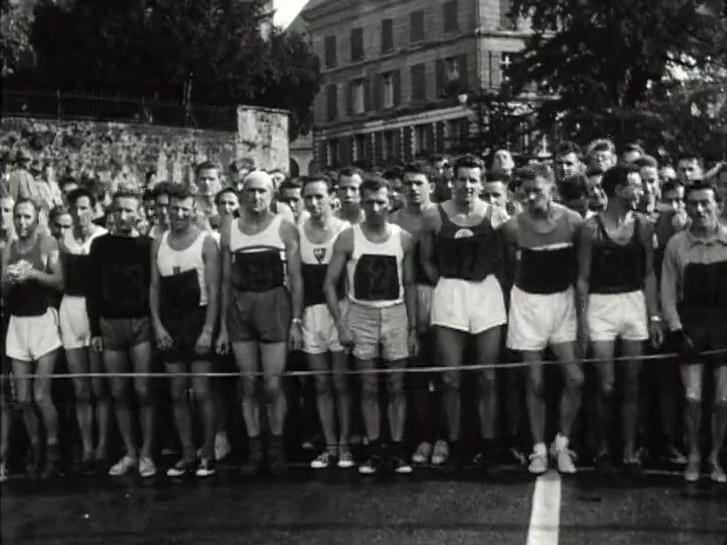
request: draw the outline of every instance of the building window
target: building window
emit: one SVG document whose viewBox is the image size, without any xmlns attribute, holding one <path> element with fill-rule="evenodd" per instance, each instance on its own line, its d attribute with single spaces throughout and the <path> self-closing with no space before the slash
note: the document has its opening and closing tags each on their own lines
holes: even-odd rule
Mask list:
<svg viewBox="0 0 727 545">
<path fill-rule="evenodd" d="M 449 57 L 445 59 L 437 61 L 436 68 L 437 72 L 436 76 L 437 96 L 442 97 L 450 97 L 463 92 L 467 91 L 467 55 L 463 54 L 455 57 Z"/>
<path fill-rule="evenodd" d="M 327 36 L 324 41 L 324 50 L 325 64 L 327 68 L 335 67 L 337 63 L 336 40 L 336 36 Z"/>
<path fill-rule="evenodd" d="M 443 13 L 444 33 L 449 33 L 459 31 L 458 21 L 457 4 L 457 0 L 449 0 L 443 4 Z"/>
<path fill-rule="evenodd" d="M 396 143 L 395 132 L 390 130 L 383 133 L 382 159 L 385 161 L 389 160 L 398 156 L 396 148 Z"/>
<path fill-rule="evenodd" d="M 422 63 L 411 67 L 411 84 L 412 92 L 411 96 L 413 101 L 420 101 L 426 99 L 426 73 L 425 64 Z"/>
<path fill-rule="evenodd" d="M 501 84 L 506 83 L 510 80 L 511 74 L 511 70 L 513 65 L 517 59 L 517 54 L 510 52 L 502 52 L 500 58 L 500 64 Z"/>
<path fill-rule="evenodd" d="M 351 61 L 357 61 L 364 59 L 363 34 L 363 28 L 356 28 L 352 29 L 350 38 L 351 44 Z"/>
<path fill-rule="evenodd" d="M 363 134 L 358 134 L 354 136 L 354 160 L 359 161 L 363 161 L 367 159 L 367 138 L 370 138 L 370 136 Z"/>
<path fill-rule="evenodd" d="M 382 75 L 382 105 L 384 109 L 392 108 L 394 105 L 394 72 L 387 72 Z"/>
<path fill-rule="evenodd" d="M 332 139 L 328 141 L 328 153 L 327 153 L 329 165 L 334 166 L 340 164 L 340 145 L 338 139 Z"/>
<path fill-rule="evenodd" d="M 393 23 L 392 19 L 383 19 L 382 22 L 381 33 L 382 31 L 382 37 L 381 52 L 386 53 L 392 51 L 394 46 L 393 39 Z"/>
<path fill-rule="evenodd" d="M 352 109 L 354 114 L 361 114 L 365 112 L 365 79 L 357 79 L 352 81 L 351 86 Z"/>
<path fill-rule="evenodd" d="M 428 155 L 431 150 L 431 146 L 429 140 L 430 131 L 428 125 L 417 125 L 414 129 L 414 150 L 415 156 L 419 156 Z"/>
<path fill-rule="evenodd" d="M 418 10 L 410 14 L 410 42 L 414 43 L 417 42 L 423 41 L 425 37 L 424 20 L 424 10 Z"/>
<path fill-rule="evenodd" d="M 335 121 L 338 116 L 338 97 L 337 88 L 336 84 L 329 84 L 326 88 L 326 103 L 327 121 Z"/>
</svg>

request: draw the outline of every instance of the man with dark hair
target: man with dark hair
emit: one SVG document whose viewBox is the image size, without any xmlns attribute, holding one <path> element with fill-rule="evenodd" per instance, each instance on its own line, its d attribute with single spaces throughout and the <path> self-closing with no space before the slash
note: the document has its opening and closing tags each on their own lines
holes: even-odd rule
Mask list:
<svg viewBox="0 0 727 545">
<path fill-rule="evenodd" d="M 153 225 L 148 235 L 151 239 L 160 240 L 162 235 L 169 227 L 169 205 L 170 195 L 173 189 L 173 184 L 169 182 L 161 182 L 155 186 L 153 195 L 154 199 L 154 206 Z"/>
<path fill-rule="evenodd" d="M 361 207 L 361 196 L 360 189 L 363 179 L 361 173 L 358 169 L 350 167 L 344 167 L 340 172 L 337 181 L 337 194 L 342 206 L 340 207 L 335 216 L 354 225 L 362 221 L 364 217 L 364 213 Z"/>
<path fill-rule="evenodd" d="M 404 206 L 404 200 L 402 195 L 403 189 L 403 174 L 401 169 L 395 167 L 388 170 L 383 173 L 383 178 L 389 183 L 392 208 L 391 209 L 391 213 L 398 211 Z"/>
<path fill-rule="evenodd" d="M 611 140 L 603 138 L 592 141 L 589 145 L 586 152 L 586 162 L 588 167 L 598 167 L 604 171 L 616 165 L 617 161 L 616 149 L 614 144 Z"/>
<path fill-rule="evenodd" d="M 595 212 L 599 212 L 606 208 L 607 198 L 601 186 L 601 184 L 604 172 L 600 167 L 596 166 L 594 167 L 588 167 L 586 171 L 586 175 L 588 182 L 589 205 L 589 209 Z"/>
<path fill-rule="evenodd" d="M 632 142 L 624 145 L 621 156 L 621 164 L 628 164 L 637 162 L 640 159 L 645 156 L 645 152 L 643 148 L 640 144 Z"/>
<path fill-rule="evenodd" d="M 555 160 L 555 174 L 558 184 L 567 178 L 582 172 L 583 168 L 582 157 L 582 153 L 580 147 L 572 141 L 564 141 L 559 144 L 554 154 Z"/>
<path fill-rule="evenodd" d="M 220 258 L 218 246 L 214 238 L 194 224 L 194 196 L 182 186 L 176 186 L 170 196 L 170 227 L 152 247 L 150 295 L 150 308 L 158 347 L 167 369 L 171 373 L 170 386 L 176 424 L 183 450 L 182 458 L 166 471 L 169 477 L 180 477 L 194 472 L 199 478 L 215 474 L 213 446 L 215 434 L 213 405 L 210 390 L 210 380 L 207 376 L 185 377 L 186 372 L 205 374 L 212 372 L 213 345 L 218 319 Z M 193 427 L 187 395 L 190 386 L 201 413 L 203 428 L 203 438 L 200 459 L 197 465 L 193 437 Z"/>
<path fill-rule="evenodd" d="M 520 206 L 518 202 L 512 198 L 510 187 L 510 178 L 497 172 L 489 171 L 484 175 L 483 186 L 483 190 L 481 194 L 481 198 L 488 203 L 499 207 L 503 210 L 510 216 L 514 215 L 520 211 Z"/>
<path fill-rule="evenodd" d="M 58 205 L 51 209 L 48 215 L 48 229 L 51 236 L 57 240 L 61 240 L 72 227 L 72 218 L 68 208 L 63 205 Z"/>
<path fill-rule="evenodd" d="M 278 201 L 287 205 L 291 210 L 296 224 L 301 223 L 305 218 L 302 216 L 304 212 L 302 193 L 302 185 L 299 179 L 287 179 L 282 182 L 278 191 L 279 196 Z"/>
<path fill-rule="evenodd" d="M 155 206 L 156 198 L 154 188 L 145 188 L 142 194 L 143 225 L 140 222 L 140 227 L 144 228 L 139 230 L 143 235 L 148 235 L 157 221 L 155 214 Z"/>
<path fill-rule="evenodd" d="M 228 186 L 220 190 L 215 197 L 214 202 L 217 213 L 209 218 L 209 223 L 212 230 L 220 232 L 223 225 L 232 221 L 237 216 L 239 209 L 239 197 L 237 191 L 232 187 Z"/>
<path fill-rule="evenodd" d="M 654 214 L 661 195 L 661 190 L 658 172 L 658 162 L 653 156 L 647 155 L 643 155 L 633 163 L 638 167 L 640 176 L 643 184 L 643 195 L 639 207 L 640 211 L 649 215 Z"/>
<path fill-rule="evenodd" d="M 110 405 L 104 382 L 101 378 L 90 379 L 81 375 L 102 372 L 101 355 L 90 349 L 91 331 L 86 308 L 86 297 L 90 272 L 90 247 L 95 239 L 107 233 L 106 229 L 93 224 L 96 199 L 93 193 L 84 188 L 80 188 L 69 194 L 68 201 L 74 226 L 60 239 L 61 262 L 63 266 L 65 283 L 59 311 L 61 336 L 70 372 L 79 376 L 73 379 L 78 426 L 81 437 L 83 450 L 78 472 L 83 473 L 93 470 L 96 463 L 104 463 L 108 455 L 108 436 L 110 417 Z M 97 402 L 95 420 L 98 427 L 98 442 L 95 451 L 93 444 L 93 431 L 94 413 L 93 396 Z"/>
<path fill-rule="evenodd" d="M 16 238 L 4 247 L 2 258 L 2 270 L 0 283 L 6 312 L 9 316 L 5 346 L 6 354 L 11 363 L 16 387 L 18 405 L 22 412 L 32 451 L 27 473 L 33 476 L 37 473 L 42 453 L 36 410 L 40 412 L 43 421 L 46 443 L 44 477 L 57 476 L 60 453 L 58 441 L 58 415 L 51 396 L 51 384 L 61 342 L 58 332 L 58 315 L 52 304 L 53 294 L 63 288 L 63 274 L 59 259 L 58 244 L 56 240 L 40 232 L 38 223 L 39 207 L 31 200 L 20 196 L 14 204 L 13 217 Z M 36 375 L 34 379 L 27 376 Z"/>
<path fill-rule="evenodd" d="M 521 191 L 525 197 L 525 209 L 503 226 L 503 230 L 510 249 L 510 276 L 515 281 L 511 291 L 507 341 L 508 348 L 520 352 L 524 361 L 529 365 L 527 380 L 526 398 L 534 447 L 530 460 L 529 471 L 534 474 L 544 473 L 548 467 L 548 456 L 545 441 L 546 404 L 543 362 L 545 349 L 549 347 L 557 360 L 564 363 L 558 367 L 564 374 L 564 387 L 560 403 L 559 428 L 550 451 L 560 472 L 567 474 L 576 472 L 572 453 L 569 449 L 569 436 L 580 405 L 583 380 L 582 366 L 577 356 L 577 327 L 574 286 L 576 275 L 575 243 L 583 220 L 579 214 L 553 201 L 554 179 L 552 171 L 547 165 L 537 164 L 519 170 L 516 174 L 521 184 Z"/>
<path fill-rule="evenodd" d="M 677 179 L 686 187 L 697 181 L 703 180 L 703 163 L 702 158 L 695 154 L 691 153 L 684 153 L 679 156 L 677 164 Z"/>
<path fill-rule="evenodd" d="M 118 427 L 125 447 L 125 455 L 109 469 L 110 476 L 119 476 L 137 468 L 141 477 L 151 477 L 157 473 L 152 456 L 152 443 L 154 428 L 154 403 L 150 377 L 146 376 L 152 369 L 152 328 L 149 312 L 150 260 L 152 239 L 141 235 L 135 230 L 141 204 L 139 194 L 127 191 L 118 191 L 113 198 L 114 231 L 96 238 L 91 242 L 86 297 L 86 306 L 91 332 L 91 347 L 102 355 L 105 368 L 109 375 Z M 127 391 L 129 378 L 117 375 L 128 372 L 129 362 L 134 373 L 141 373 L 133 381 L 140 414 L 143 440 L 140 453 L 135 441 L 131 407 Z"/>
<path fill-rule="evenodd" d="M 379 177 L 365 180 L 360 186 L 361 198 L 365 219 L 341 232 L 334 245 L 324 284 L 327 305 L 336 325 L 341 345 L 351 347 L 357 368 L 364 371 L 374 369 L 379 354 L 390 369 L 404 369 L 408 357 L 417 353 L 416 316 L 416 293 L 414 284 L 413 239 L 408 233 L 388 221 L 390 206 L 388 183 Z M 369 444 L 364 462 L 359 467 L 359 473 L 366 475 L 376 473 L 382 464 L 378 388 L 379 376 L 364 373 L 361 377 L 362 400 L 361 408 Z M 406 398 L 403 388 L 403 373 L 387 373 L 388 414 L 391 439 L 390 460 L 396 473 L 405 474 L 412 471 L 404 449 L 403 440 L 406 417 Z M 347 274 L 349 312 L 347 318 L 342 314 L 339 305 L 338 285 L 345 270 Z"/>
<path fill-rule="evenodd" d="M 223 188 L 220 179 L 220 173 L 221 167 L 217 164 L 211 161 L 207 160 L 196 165 L 195 170 L 195 183 L 196 193 L 200 195 L 210 196 L 214 196 Z"/>
<path fill-rule="evenodd" d="M 711 431 L 711 449 L 708 459 L 711 480 L 720 483 L 727 483 L 727 477 L 719 461 L 720 451 L 724 443 L 727 430 L 727 369 L 724 354 L 713 356 L 701 355 L 703 351 L 727 349 L 727 227 L 720 225 L 717 192 L 713 186 L 695 181 L 686 191 L 687 208 L 691 221 L 690 228 L 674 235 L 667 245 L 663 266 L 661 290 L 661 300 L 665 320 L 672 337 L 672 341 L 680 356 L 681 372 L 685 393 L 685 425 L 689 454 L 684 476 L 687 483 L 699 480 L 701 465 L 699 445 L 704 365 L 711 365 L 714 375 L 714 396 Z"/>
<path fill-rule="evenodd" d="M 224 353 L 230 345 L 241 375 L 242 389 L 242 410 L 249 440 L 248 461 L 243 468 L 243 474 L 252 475 L 262 471 L 263 453 L 259 415 L 259 403 L 255 390 L 255 373 L 262 370 L 267 398 L 268 421 L 272 435 L 268 450 L 269 469 L 274 475 L 283 472 L 285 463 L 282 438 L 286 404 L 281 374 L 285 368 L 288 348 L 300 349 L 302 332 L 303 296 L 298 233 L 294 224 L 269 209 L 273 194 L 273 183 L 269 175 L 261 171 L 256 171 L 246 176 L 242 194 L 243 205 L 239 218 L 221 232 L 221 245 L 223 258 L 222 305 L 219 336 L 217 342 L 218 351 Z"/>
<path fill-rule="evenodd" d="M 79 187 L 79 184 L 77 180 L 71 176 L 66 176 L 60 179 L 59 186 L 62 194 L 64 198 L 67 204 L 67 198 L 70 193 Z"/>
<path fill-rule="evenodd" d="M 479 199 L 482 186 L 483 165 L 476 157 L 464 156 L 456 160 L 452 199 L 426 210 L 420 237 L 420 264 L 425 274 L 435 286 L 432 303 L 431 322 L 434 328 L 438 359 L 445 366 L 458 367 L 463 364 L 465 351 L 468 341 L 473 340 L 476 345 L 476 364 L 491 364 L 499 360 L 502 330 L 507 321 L 503 291 L 499 280 L 504 280 L 504 248 L 499 228 L 508 218 L 506 211 Z M 483 471 L 487 473 L 496 469 L 494 457 L 495 415 L 497 405 L 495 369 L 489 368 L 479 372 L 479 391 L 478 405 Z M 461 438 L 461 416 L 460 371 L 454 370 L 443 373 L 444 400 L 450 444 L 449 457 L 444 467 L 446 474 L 459 470 L 464 461 Z"/>
<path fill-rule="evenodd" d="M 229 166 L 230 180 L 229 182 L 235 189 L 239 193 L 242 189 L 243 182 L 246 176 L 251 172 L 257 168 L 253 159 L 249 157 L 244 157 L 234 160 Z"/>
<path fill-rule="evenodd" d="M 563 180 L 559 187 L 559 192 L 560 202 L 567 207 L 581 215 L 585 219 L 594 214 L 590 209 L 590 195 L 588 181 L 584 174 L 579 173 L 568 177 Z"/>
<path fill-rule="evenodd" d="M 649 219 L 635 211 L 640 201 L 643 189 L 638 167 L 630 163 L 606 170 L 602 185 L 608 197 L 608 205 L 604 211 L 585 222 L 579 239 L 577 292 L 579 317 L 584 337 L 589 340 L 593 356 L 599 361 L 596 365 L 598 381 L 595 425 L 598 436 L 596 467 L 602 470 L 610 469 L 608 440 L 615 378 L 614 363 L 616 340 L 620 338 L 621 354 L 628 358 L 623 366 L 623 395 L 621 408 L 623 443 L 623 463 L 633 477 L 642 476 L 641 464 L 635 448 L 638 417 L 639 379 L 644 342 L 650 338 L 655 349 L 663 342 L 659 312 L 656 279 L 653 268 L 653 232 Z"/>
</svg>

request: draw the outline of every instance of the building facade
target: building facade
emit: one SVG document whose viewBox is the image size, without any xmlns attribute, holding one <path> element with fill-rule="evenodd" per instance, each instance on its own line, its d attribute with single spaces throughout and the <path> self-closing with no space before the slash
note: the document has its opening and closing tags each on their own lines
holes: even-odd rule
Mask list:
<svg viewBox="0 0 727 545">
<path fill-rule="evenodd" d="M 316 53 L 321 59 L 322 85 L 315 104 L 314 151 L 316 162 L 324 168 L 350 164 L 378 165 L 447 153 L 468 137 L 477 119 L 467 100 L 481 90 L 498 88 L 514 55 L 521 50 L 529 30 L 526 22 L 509 17 L 510 0 L 310 0 L 302 13 Z"/>
</svg>

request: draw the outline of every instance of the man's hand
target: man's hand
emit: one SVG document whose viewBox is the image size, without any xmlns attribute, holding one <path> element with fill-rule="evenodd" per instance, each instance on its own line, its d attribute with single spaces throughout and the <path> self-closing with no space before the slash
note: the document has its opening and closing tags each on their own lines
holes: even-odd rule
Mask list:
<svg viewBox="0 0 727 545">
<path fill-rule="evenodd" d="M 218 335 L 216 343 L 216 353 L 223 356 L 228 354 L 230 350 L 230 346 L 229 339 L 226 327 L 222 327 Z"/>
<path fill-rule="evenodd" d="M 410 357 L 414 357 L 418 355 L 419 351 L 419 340 L 416 328 L 409 329 L 408 338 L 408 348 Z"/>
<path fill-rule="evenodd" d="M 302 330 L 302 323 L 298 320 L 293 320 L 290 326 L 288 344 L 289 349 L 291 352 L 294 351 L 301 350 L 303 346 L 302 337 L 303 337 Z"/>
<path fill-rule="evenodd" d="M 91 343 L 91 347 L 94 352 L 101 353 L 103 352 L 103 342 L 102 337 L 98 336 L 94 336 L 96 337 L 92 337 L 90 343 Z"/>
<path fill-rule="evenodd" d="M 155 335 L 157 343 L 157 348 L 160 350 L 167 350 L 172 347 L 173 341 L 163 325 L 157 323 L 154 327 Z"/>
<path fill-rule="evenodd" d="M 201 333 L 196 342 L 194 350 L 196 354 L 200 355 L 204 355 L 208 354 L 211 350 L 212 346 L 212 332 L 211 328 L 204 327 Z"/>
<path fill-rule="evenodd" d="M 663 344 L 664 340 L 664 334 L 662 325 L 660 321 L 654 320 L 649 320 L 649 334 L 651 342 L 652 348 L 659 348 Z"/>
<path fill-rule="evenodd" d="M 588 353 L 589 340 L 590 334 L 589 325 L 585 315 L 580 319 L 578 320 L 577 339 L 581 354 L 581 357 L 585 359 Z"/>
<path fill-rule="evenodd" d="M 336 325 L 338 333 L 339 338 L 339 342 L 344 348 L 349 349 L 353 348 L 354 342 L 353 335 L 347 323 L 344 323 L 342 319 Z"/>
</svg>

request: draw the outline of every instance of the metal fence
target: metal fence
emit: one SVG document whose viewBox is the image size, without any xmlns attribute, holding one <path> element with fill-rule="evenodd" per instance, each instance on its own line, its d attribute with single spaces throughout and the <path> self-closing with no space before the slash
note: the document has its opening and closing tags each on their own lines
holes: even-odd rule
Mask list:
<svg viewBox="0 0 727 545">
<path fill-rule="evenodd" d="M 114 97 L 102 97 L 60 92 L 38 92 L 2 89 L 2 115 L 9 115 L 50 118 L 65 120 L 112 121 L 127 123 L 136 123 L 228 131 L 237 131 L 236 107 L 199 106 L 156 102 Z"/>
</svg>

